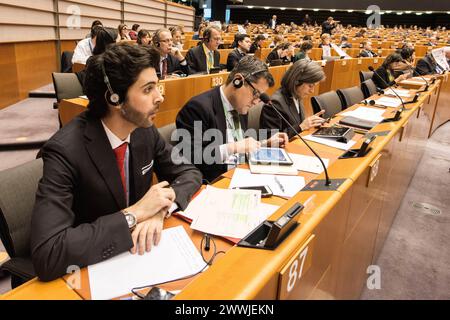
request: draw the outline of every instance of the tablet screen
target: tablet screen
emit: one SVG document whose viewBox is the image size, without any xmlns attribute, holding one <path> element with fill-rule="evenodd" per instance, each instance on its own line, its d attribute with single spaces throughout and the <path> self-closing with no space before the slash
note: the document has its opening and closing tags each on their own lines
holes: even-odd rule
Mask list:
<svg viewBox="0 0 450 320">
<path fill-rule="evenodd" d="M 290 158 L 289 158 L 284 150 L 279 148 L 262 148 L 250 154 L 250 160 L 251 162 L 262 163 L 271 163 L 288 164 L 292 164 L 292 162 Z"/>
<path fill-rule="evenodd" d="M 349 130 L 348 128 L 340 127 L 322 127 L 314 133 L 313 132 L 313 136 L 319 136 L 338 137 L 342 136 Z"/>
</svg>

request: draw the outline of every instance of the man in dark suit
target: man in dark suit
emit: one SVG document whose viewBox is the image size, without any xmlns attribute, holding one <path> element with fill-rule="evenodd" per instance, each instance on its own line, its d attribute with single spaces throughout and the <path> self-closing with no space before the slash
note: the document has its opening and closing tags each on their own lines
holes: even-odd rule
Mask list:
<svg viewBox="0 0 450 320">
<path fill-rule="evenodd" d="M 363 48 L 358 56 L 363 57 L 378 57 L 378 54 L 373 51 L 372 50 L 372 43 L 369 41 L 364 41 L 362 42 Z"/>
<path fill-rule="evenodd" d="M 322 23 L 322 34 L 324 34 L 326 33 L 331 35 L 332 34 L 332 30 L 337 27 L 337 23 L 338 22 L 334 21 L 333 17 L 328 17 L 328 19 Z"/>
<path fill-rule="evenodd" d="M 189 50 L 186 56 L 186 58 L 192 73 L 207 72 L 212 68 L 215 67 L 215 68 L 220 67 L 220 54 L 217 50 L 221 42 L 221 31 L 218 27 L 214 26 L 210 26 L 205 29 L 203 36 L 203 40 L 201 44 Z"/>
<path fill-rule="evenodd" d="M 178 137 L 182 137 L 182 142 L 176 147 L 201 170 L 205 178 L 211 182 L 229 169 L 237 164 L 238 155 L 254 151 L 261 146 L 283 146 L 287 139 L 287 134 L 265 135 L 266 140 L 259 142 L 253 137 L 249 137 L 245 132 L 248 127 L 248 121 L 247 114 L 250 109 L 260 102 L 259 96 L 275 83 L 267 67 L 263 62 L 251 56 L 246 56 L 240 61 L 229 75 L 225 85 L 218 87 L 192 98 L 180 111 L 176 119 Z"/>
<path fill-rule="evenodd" d="M 177 207 L 184 209 L 201 184 L 201 173 L 191 164 L 174 164 L 188 161 L 179 157 L 163 139 L 153 125 L 156 114 L 163 99 L 156 86 L 158 81 L 155 69 L 160 57 L 154 49 L 124 44 L 110 46 L 104 53 L 91 58 L 86 69 L 86 92 L 89 99 L 88 111 L 77 117 L 53 136 L 42 149 L 44 172 L 38 188 L 31 226 L 31 252 L 35 271 L 41 280 L 50 281 L 66 274 L 69 266 L 85 267 L 105 260 L 131 249 L 132 253 L 143 254 L 159 242 L 164 219 Z M 160 183 L 152 186 L 152 173 L 157 175 Z"/>
<path fill-rule="evenodd" d="M 270 27 L 273 31 L 276 28 L 277 24 L 277 16 L 275 15 L 274 14 L 271 20 L 269 20 L 269 29 Z"/>
<path fill-rule="evenodd" d="M 416 71 L 421 75 L 429 75 L 433 74 L 440 73 L 445 70 L 444 67 L 440 66 L 433 57 L 432 54 L 427 54 L 426 56 L 418 61 L 416 67 Z"/>
<path fill-rule="evenodd" d="M 155 32 L 152 41 L 154 46 L 159 52 L 161 56 L 160 63 L 158 64 L 156 69 L 159 79 L 164 79 L 168 76 L 175 73 L 178 74 L 184 74 L 189 75 L 190 73 L 189 66 L 186 60 L 181 53 L 179 49 L 173 46 L 172 33 L 167 29 L 160 29 Z"/>
<path fill-rule="evenodd" d="M 240 34 L 236 35 L 236 40 L 237 46 L 234 50 L 229 53 L 227 60 L 227 70 L 230 71 L 234 68 L 237 63 L 247 54 L 250 49 L 251 44 L 252 46 L 251 40 L 249 36 L 245 34 Z"/>
</svg>

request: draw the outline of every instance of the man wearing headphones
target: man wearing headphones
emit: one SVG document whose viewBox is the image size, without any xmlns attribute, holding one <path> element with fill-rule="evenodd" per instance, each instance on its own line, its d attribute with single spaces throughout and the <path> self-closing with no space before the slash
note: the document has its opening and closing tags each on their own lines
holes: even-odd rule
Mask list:
<svg viewBox="0 0 450 320">
<path fill-rule="evenodd" d="M 203 40 L 201 44 L 196 47 L 190 49 L 187 54 L 186 58 L 192 73 L 208 72 L 212 68 L 216 68 L 220 67 L 220 54 L 218 50 L 217 50 L 222 40 L 221 35 L 221 31 L 218 27 L 214 26 L 210 26 L 205 29 L 203 36 Z"/>
<path fill-rule="evenodd" d="M 176 148 L 186 151 L 190 156 L 183 153 L 194 164 L 200 169 L 206 179 L 211 182 L 236 164 L 236 155 L 254 151 L 263 146 L 283 146 L 288 141 L 286 133 L 277 133 L 268 139 L 260 142 L 251 137 L 246 137 L 245 131 L 248 127 L 248 111 L 260 102 L 259 96 L 274 84 L 274 80 L 267 67 L 263 62 L 251 56 L 243 57 L 229 75 L 225 85 L 218 87 L 192 98 L 179 112 L 176 119 L 178 137 L 183 137 L 182 141 Z M 201 151 L 202 158 L 198 159 Z M 265 133 L 265 137 L 271 136 Z M 186 135 L 190 139 L 185 139 Z"/>
<path fill-rule="evenodd" d="M 160 56 L 154 49 L 126 44 L 114 44 L 103 53 L 92 57 L 87 64 L 85 85 L 89 101 L 88 110 L 77 117 L 54 135 L 43 147 L 42 156 L 44 163 L 43 176 L 38 187 L 31 226 L 31 253 L 35 271 L 41 280 L 50 281 L 66 274 L 70 266 L 84 267 L 106 260 L 129 250 L 133 253 L 143 254 L 159 242 L 164 220 L 176 206 L 184 209 L 201 184 L 201 173 L 191 164 L 174 164 L 184 162 L 177 154 L 172 155 L 172 147 L 164 141 L 153 124 L 163 98 L 157 88 L 157 79 L 155 68 Z M 161 183 L 152 186 L 153 172 Z"/>
<path fill-rule="evenodd" d="M 175 74 L 182 74 L 189 75 L 190 72 L 188 64 L 186 60 L 183 56 L 178 48 L 173 46 L 172 33 L 167 29 L 160 29 L 155 32 L 152 40 L 153 44 L 160 54 L 161 55 L 160 62 L 157 68 L 157 74 L 160 79 L 165 79 L 168 75 Z"/>
<path fill-rule="evenodd" d="M 234 67 L 249 51 L 252 44 L 249 36 L 245 34 L 237 34 L 235 38 L 236 44 L 237 42 L 237 47 L 232 51 L 229 54 L 227 60 L 227 71 L 231 71 Z"/>
</svg>

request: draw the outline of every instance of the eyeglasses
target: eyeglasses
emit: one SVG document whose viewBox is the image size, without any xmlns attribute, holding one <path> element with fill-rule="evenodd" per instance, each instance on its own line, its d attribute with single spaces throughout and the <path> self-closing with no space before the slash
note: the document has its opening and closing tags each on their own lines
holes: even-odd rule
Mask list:
<svg viewBox="0 0 450 320">
<path fill-rule="evenodd" d="M 252 95 L 253 93 L 253 98 L 255 99 L 259 99 L 262 93 L 253 86 L 252 83 L 245 78 L 244 77 L 245 82 L 252 88 L 253 91 Z"/>
</svg>

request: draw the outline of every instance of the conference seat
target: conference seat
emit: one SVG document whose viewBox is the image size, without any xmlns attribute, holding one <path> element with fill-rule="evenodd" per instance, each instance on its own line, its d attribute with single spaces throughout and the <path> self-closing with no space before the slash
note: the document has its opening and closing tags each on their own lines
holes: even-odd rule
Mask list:
<svg viewBox="0 0 450 320">
<path fill-rule="evenodd" d="M 377 93 L 377 88 L 375 84 L 372 79 L 369 79 L 361 83 L 361 88 L 363 92 L 364 96 L 366 99 L 371 96 Z"/>
<path fill-rule="evenodd" d="M 342 102 L 338 94 L 334 91 L 330 91 L 311 98 L 312 107 L 314 113 L 320 112 L 321 110 L 325 110 L 323 117 L 328 118 L 333 116 L 341 111 L 342 111 Z"/>
<path fill-rule="evenodd" d="M 0 266 L 1 271 L 11 274 L 11 286 L 14 288 L 30 280 L 36 276 L 31 259 L 30 237 L 31 227 L 31 221 L 37 187 L 40 180 L 43 174 L 43 163 L 42 159 L 37 159 L 16 167 L 6 170 L 0 172 L 0 238 L 10 258 Z"/>
<path fill-rule="evenodd" d="M 372 79 L 373 75 L 373 71 L 359 71 L 360 79 L 360 81 L 361 83 L 367 80 Z"/>
<path fill-rule="evenodd" d="M 363 92 L 360 87 L 357 86 L 349 88 L 337 90 L 337 93 L 341 99 L 342 103 L 343 109 L 346 109 L 348 107 L 360 102 L 364 100 L 364 96 Z"/>
<path fill-rule="evenodd" d="M 172 123 L 157 129 L 159 130 L 158 131 L 162 137 L 168 144 L 175 145 L 178 143 L 176 140 L 172 140 L 172 134 L 176 129 L 176 124 L 174 123 Z"/>
<path fill-rule="evenodd" d="M 59 102 L 63 99 L 69 99 L 76 98 L 83 95 L 83 89 L 78 78 L 75 73 L 52 73 L 52 75 L 57 101 Z"/>
<path fill-rule="evenodd" d="M 71 73 L 73 64 L 72 65 L 72 60 L 74 53 L 73 51 L 65 51 L 62 53 L 61 62 L 61 72 L 64 73 Z"/>
</svg>

